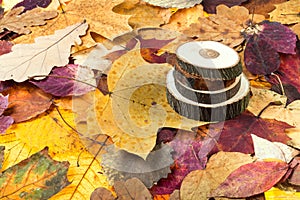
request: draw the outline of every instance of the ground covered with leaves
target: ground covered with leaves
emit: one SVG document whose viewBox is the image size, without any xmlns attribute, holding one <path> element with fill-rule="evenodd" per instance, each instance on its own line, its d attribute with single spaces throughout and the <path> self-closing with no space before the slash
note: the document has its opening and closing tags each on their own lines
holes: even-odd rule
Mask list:
<svg viewBox="0 0 300 200">
<path fill-rule="evenodd" d="M 0 11 L 0 199 L 79 199 L 104 200 L 125 199 L 187 200 L 210 199 L 299 199 L 300 173 L 300 44 L 299 40 L 300 30 L 300 0 L 193 0 L 189 1 L 177 0 L 22 0 L 0 0 L 2 6 Z M 229 120 L 211 123 L 192 120 L 179 115 L 168 103 L 166 96 L 166 75 L 172 67 L 172 58 L 178 46 L 185 42 L 205 40 L 216 41 L 228 45 L 239 53 L 244 71 L 251 85 L 251 98 L 248 107 L 241 115 Z"/>
</svg>

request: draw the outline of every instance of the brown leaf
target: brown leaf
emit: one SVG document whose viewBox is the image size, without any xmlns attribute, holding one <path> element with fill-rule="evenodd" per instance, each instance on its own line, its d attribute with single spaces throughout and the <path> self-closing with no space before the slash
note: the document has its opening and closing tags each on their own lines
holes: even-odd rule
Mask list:
<svg viewBox="0 0 300 200">
<path fill-rule="evenodd" d="M 4 93 L 9 95 L 9 104 L 8 109 L 5 114 L 9 114 L 13 118 L 15 122 L 20 122 L 25 121 L 34 117 L 46 111 L 50 107 L 52 103 L 51 98 L 52 100 L 52 95 L 48 94 L 44 92 L 40 89 L 30 84 L 27 84 L 23 83 L 21 84 L 17 84 L 14 86 L 5 91 L 4 92 Z"/>
<path fill-rule="evenodd" d="M 230 174 L 226 179 L 217 189 L 212 192 L 211 196 L 222 196 L 234 198 L 247 197 L 255 195 L 264 192 L 268 190 L 276 184 L 284 176 L 288 169 L 288 164 L 284 162 L 271 161 L 269 162 L 256 162 L 247 164 L 240 167 Z"/>
<path fill-rule="evenodd" d="M 145 200 L 150 200 L 153 198 L 148 190 L 139 179 L 135 178 L 131 178 L 125 182 L 119 181 L 115 182 L 114 187 L 118 197 L 118 199 L 123 200 L 130 200 L 134 199 Z"/>
<path fill-rule="evenodd" d="M 96 189 L 95 189 L 91 195 L 90 200 L 115 200 L 115 198 L 110 191 L 105 188 L 101 187 Z"/>
<path fill-rule="evenodd" d="M 253 162 L 254 159 L 249 155 L 235 152 L 220 152 L 213 155 L 209 160 L 207 164 L 207 168 L 203 170 L 197 170 L 192 172 L 185 177 L 181 186 L 180 193 L 181 200 L 189 200 L 208 199 L 210 192 L 217 188 L 226 178 L 230 173 L 245 164 Z"/>
<path fill-rule="evenodd" d="M 0 173 L 2 170 L 2 165 L 4 158 L 4 154 L 5 146 L 0 146 Z"/>
<path fill-rule="evenodd" d="M 246 1 L 248 2 L 241 4 L 244 6 L 249 9 L 250 13 L 260 14 L 265 16 L 266 18 L 268 17 L 268 13 L 275 9 L 275 8 L 274 4 L 278 4 L 287 1 L 285 0 L 257 0 L 253 1 Z"/>
<path fill-rule="evenodd" d="M 280 4 L 275 5 L 276 9 L 269 13 L 270 17 L 270 20 L 279 22 L 283 24 L 291 24 L 300 22 L 299 11 L 300 0 L 292 0 L 288 1 L 279 1 Z M 282 2 L 284 3 L 281 3 Z"/>
<path fill-rule="evenodd" d="M 8 12 L 4 17 L 0 19 L 0 32 L 4 31 L 6 29 L 15 32 L 19 34 L 29 34 L 31 31 L 29 27 L 34 26 L 42 25 L 47 24 L 45 20 L 53 18 L 57 16 L 57 12 L 55 11 L 44 11 L 40 8 L 36 8 L 28 11 L 22 14 L 24 7 L 18 7 Z"/>
</svg>

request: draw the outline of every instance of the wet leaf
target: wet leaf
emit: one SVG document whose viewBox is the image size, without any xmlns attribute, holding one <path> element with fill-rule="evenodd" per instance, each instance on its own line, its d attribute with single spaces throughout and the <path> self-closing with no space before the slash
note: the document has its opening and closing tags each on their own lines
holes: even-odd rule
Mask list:
<svg viewBox="0 0 300 200">
<path fill-rule="evenodd" d="M 94 76 L 94 72 L 88 67 L 78 65 L 70 64 L 63 67 L 57 67 L 53 69 L 47 78 L 39 81 L 29 81 L 47 93 L 56 96 L 60 97 L 69 96 L 79 96 L 89 92 L 95 89 L 96 85 L 96 81 Z"/>
<path fill-rule="evenodd" d="M 31 10 L 37 7 L 39 7 L 46 8 L 51 2 L 51 0 L 24 0 L 14 6 L 14 8 L 19 7 L 24 7 L 23 13 L 24 12 L 28 11 L 26 10 Z"/>
<path fill-rule="evenodd" d="M 38 8 L 36 8 L 25 13 L 21 14 L 24 10 L 24 7 L 19 7 L 12 10 L 3 16 L 4 17 L 0 19 L 0 32 L 2 32 L 6 29 L 20 34 L 29 34 L 31 31 L 29 27 L 34 26 L 42 25 L 47 24 L 45 20 L 53 18 L 57 16 L 57 12 L 55 11 L 42 11 L 42 9 Z"/>
<path fill-rule="evenodd" d="M 49 109 L 52 103 L 51 98 L 52 100 L 52 96 L 44 92 L 40 89 L 30 84 L 17 84 L 4 91 L 4 93 L 9 95 L 8 98 L 9 104 L 8 109 L 6 113 L 13 118 L 15 122 L 21 122 L 33 118 Z"/>
<path fill-rule="evenodd" d="M 165 8 L 179 8 L 179 9 L 192 7 L 202 2 L 202 0 L 192 0 L 188 1 L 182 0 L 164 0 L 166 1 L 158 0 L 143 0 L 143 1 L 155 6 L 157 6 Z"/>
<path fill-rule="evenodd" d="M 246 164 L 240 167 L 231 173 L 226 179 L 217 189 L 212 192 L 211 196 L 222 196 L 234 198 L 247 197 L 267 191 L 280 181 L 280 180 L 288 170 L 288 164 L 284 162 L 278 162 L 274 161 L 266 162 L 257 161 L 257 162 Z"/>
<path fill-rule="evenodd" d="M 42 75 L 48 75 L 54 66 L 64 66 L 69 62 L 68 58 L 70 55 L 70 47 L 76 43 L 81 43 L 79 36 L 84 35 L 86 30 L 89 26 L 85 23 L 80 23 L 68 27 L 62 30 L 57 30 L 54 35 L 47 36 L 35 38 L 35 43 L 29 44 L 17 44 L 12 47 L 12 52 L 4 55 L 0 56 L 0 80 L 8 80 L 12 79 L 18 82 L 22 82 L 28 79 L 29 76 Z"/>
<path fill-rule="evenodd" d="M 0 176 L 1 181 L 0 188 L 0 192 L 2 197 L 14 199 L 18 199 L 22 198 L 27 199 L 48 199 L 63 188 L 70 184 L 66 176 L 69 165 L 69 162 L 62 162 L 54 161 L 48 154 L 48 150 L 46 148 L 14 166 L 11 167 L 2 172 Z"/>
<path fill-rule="evenodd" d="M 216 145 L 214 149 L 209 153 L 213 153 L 220 150 L 225 151 L 237 152 L 248 153 L 254 153 L 253 145 L 251 137 L 251 134 L 254 134 L 260 137 L 268 140 L 274 142 L 281 142 L 285 144 L 291 139 L 286 135 L 285 130 L 294 127 L 284 122 L 279 121 L 272 119 L 268 119 L 258 118 L 248 111 L 246 111 L 234 119 L 228 120 L 223 123 L 210 124 L 208 127 L 204 125 L 202 131 L 208 136 L 205 136 L 209 138 L 213 137 L 213 141 Z"/>
<path fill-rule="evenodd" d="M 244 2 L 247 0 L 213 0 L 215 1 L 207 0 L 203 0 L 202 4 L 204 8 L 205 11 L 209 13 L 216 13 L 216 7 L 221 4 L 223 4 L 229 7 L 235 6 L 238 5 L 242 5 L 240 4 Z"/>
<path fill-rule="evenodd" d="M 150 152 L 146 160 L 136 155 L 127 152 L 123 150 L 119 150 L 112 145 L 106 148 L 107 153 L 102 156 L 102 160 L 101 164 L 103 167 L 108 179 L 112 185 L 116 183 L 116 181 L 125 181 L 131 178 L 135 177 L 140 179 L 144 183 L 146 187 L 150 187 L 160 179 L 167 176 L 168 173 L 170 173 L 170 165 L 173 164 L 173 161 L 171 153 L 172 152 L 172 148 L 166 145 L 164 145 L 159 149 Z"/>
<path fill-rule="evenodd" d="M 192 200 L 205 199 L 209 198 L 210 193 L 220 185 L 226 178 L 229 174 L 241 166 L 254 161 L 254 159 L 249 155 L 244 154 L 236 152 L 219 152 L 213 155 L 208 161 L 206 169 L 202 170 L 197 170 L 190 173 L 184 178 L 182 185 L 180 189 L 180 196 L 182 200 Z"/>
<path fill-rule="evenodd" d="M 11 52 L 11 49 L 13 45 L 12 43 L 7 41 L 1 40 L 0 41 L 0 55 L 1 55 Z"/>
<path fill-rule="evenodd" d="M 279 22 L 283 24 L 291 24 L 300 22 L 299 11 L 299 7 L 300 1 L 298 0 L 291 0 L 289 1 L 277 2 L 281 4 L 275 4 L 276 9 L 269 13 L 270 17 L 271 20 Z"/>
<path fill-rule="evenodd" d="M 116 181 L 114 185 L 114 188 L 117 194 L 118 198 L 118 199 L 122 200 L 133 199 L 143 199 L 148 200 L 152 199 L 152 197 L 150 193 L 143 183 L 138 179 L 136 178 L 133 178 L 126 180 L 126 182 L 120 181 Z"/>
</svg>

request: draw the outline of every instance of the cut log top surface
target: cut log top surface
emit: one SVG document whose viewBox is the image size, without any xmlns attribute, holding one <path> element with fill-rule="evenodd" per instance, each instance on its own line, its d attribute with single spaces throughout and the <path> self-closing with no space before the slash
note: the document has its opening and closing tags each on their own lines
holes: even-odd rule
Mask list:
<svg viewBox="0 0 300 200">
<path fill-rule="evenodd" d="M 237 65 L 240 59 L 238 53 L 231 48 L 218 42 L 210 41 L 194 41 L 192 42 L 184 43 L 177 48 L 176 52 L 177 58 L 184 62 L 195 66 L 196 67 L 211 69 L 221 69 L 230 68 Z"/>
</svg>

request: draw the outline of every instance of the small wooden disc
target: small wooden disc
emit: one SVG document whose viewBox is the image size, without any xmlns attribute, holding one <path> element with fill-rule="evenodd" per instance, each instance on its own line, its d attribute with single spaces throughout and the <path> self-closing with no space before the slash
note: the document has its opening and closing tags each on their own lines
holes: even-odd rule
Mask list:
<svg viewBox="0 0 300 200">
<path fill-rule="evenodd" d="M 194 41 L 192 42 L 184 43 L 177 48 L 176 53 L 178 63 L 184 70 L 190 74 L 202 77 L 203 78 L 216 79 L 229 80 L 233 79 L 242 73 L 242 68 L 239 56 L 237 52 L 231 48 L 221 43 L 213 41 Z"/>
<path fill-rule="evenodd" d="M 172 108 L 179 114 L 188 118 L 200 121 L 210 121 L 208 122 L 217 121 L 221 121 L 225 120 L 230 119 L 238 115 L 245 110 L 249 102 L 250 96 L 250 86 L 248 81 L 244 74 L 241 75 L 240 86 L 238 92 L 232 97 L 226 100 L 219 103 L 207 104 L 198 102 L 185 97 L 180 93 L 176 87 L 172 69 L 170 70 L 167 76 L 167 99 Z"/>
</svg>

